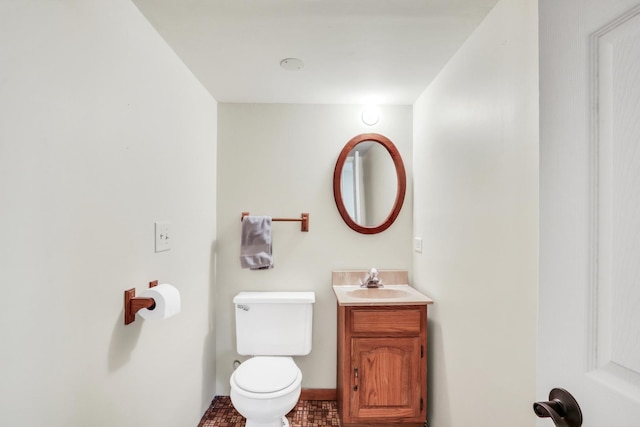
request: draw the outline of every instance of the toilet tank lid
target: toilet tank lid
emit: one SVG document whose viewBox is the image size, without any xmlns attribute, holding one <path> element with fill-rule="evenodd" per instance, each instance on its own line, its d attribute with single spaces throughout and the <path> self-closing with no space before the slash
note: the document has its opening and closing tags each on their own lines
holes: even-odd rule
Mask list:
<svg viewBox="0 0 640 427">
<path fill-rule="evenodd" d="M 281 292 L 274 291 L 270 292 L 241 292 L 233 298 L 233 304 L 256 304 L 263 303 L 267 304 L 280 303 L 293 303 L 297 304 L 304 303 L 315 303 L 315 293 L 308 291 L 299 291 Z"/>
</svg>

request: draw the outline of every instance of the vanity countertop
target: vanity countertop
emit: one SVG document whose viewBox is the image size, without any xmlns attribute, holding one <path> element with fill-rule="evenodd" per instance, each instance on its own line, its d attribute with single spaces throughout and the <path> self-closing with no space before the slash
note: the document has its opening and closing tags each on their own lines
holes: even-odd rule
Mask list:
<svg viewBox="0 0 640 427">
<path fill-rule="evenodd" d="M 433 304 L 432 300 L 414 288 L 408 285 L 386 285 L 380 288 L 368 288 L 357 285 L 333 285 L 332 287 L 337 299 L 339 305 L 344 306 L 366 306 L 389 305 L 424 305 Z"/>
</svg>

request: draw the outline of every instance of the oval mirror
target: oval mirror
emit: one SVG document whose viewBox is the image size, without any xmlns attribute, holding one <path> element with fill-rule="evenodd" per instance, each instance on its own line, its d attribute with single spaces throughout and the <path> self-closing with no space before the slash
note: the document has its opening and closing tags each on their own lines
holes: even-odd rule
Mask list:
<svg viewBox="0 0 640 427">
<path fill-rule="evenodd" d="M 372 133 L 358 135 L 348 141 L 339 156 L 334 170 L 333 183 L 334 197 L 339 213 L 347 225 L 355 231 L 365 234 L 374 234 L 382 232 L 391 226 L 397 217 L 403 204 L 406 190 L 406 172 L 399 152 L 393 143 L 383 135 Z"/>
</svg>

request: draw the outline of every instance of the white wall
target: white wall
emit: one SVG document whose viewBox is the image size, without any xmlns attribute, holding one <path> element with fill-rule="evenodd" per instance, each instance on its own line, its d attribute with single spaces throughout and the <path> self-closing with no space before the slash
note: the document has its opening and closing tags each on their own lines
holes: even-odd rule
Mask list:
<svg viewBox="0 0 640 427">
<path fill-rule="evenodd" d="M 218 287 L 216 332 L 218 357 L 216 393 L 227 395 L 233 360 L 241 359 L 235 351 L 233 296 L 241 290 L 315 290 L 317 301 L 314 308 L 313 349 L 311 355 L 295 359 L 304 374 L 303 388 L 335 388 L 336 354 L 336 303 L 331 287 L 331 271 L 345 269 L 392 268 L 412 270 L 411 241 L 412 223 L 411 178 L 412 108 L 408 106 L 387 106 L 382 108 L 382 118 L 376 126 L 368 127 L 360 121 L 360 106 L 244 104 L 220 104 L 218 119 L 218 241 L 216 258 Z M 379 235 L 362 235 L 348 228 L 341 218 L 334 203 L 332 181 L 336 160 L 343 147 L 353 136 L 367 132 L 378 132 L 390 138 L 398 148 L 405 163 L 409 183 L 404 206 L 394 225 Z M 277 217 L 299 217 L 302 212 L 310 212 L 310 232 L 302 233 L 298 223 L 273 223 L 275 269 L 254 271 L 241 269 L 239 260 L 242 211 Z"/>
<path fill-rule="evenodd" d="M 212 258 L 216 218 L 216 103 L 128 0 L 55 1 L 43 0 L 9 0 L 0 2 L 0 214 L 2 241 L 0 248 L 0 280 L 3 294 L 0 300 L 0 425 L 7 426 L 184 426 L 196 426 L 214 393 L 215 354 L 213 293 L 215 286 Z M 174 284 L 182 293 L 182 313 L 170 320 L 151 322 L 139 319 L 129 326 L 123 326 L 123 290 L 134 287 L 140 292 L 154 279 Z M 154 254 L 154 220 L 172 221 L 173 250 Z"/>
<path fill-rule="evenodd" d="M 533 0 L 501 0 L 414 105 L 414 234 L 424 239 L 424 253 L 414 255 L 414 274 L 416 286 L 435 300 L 429 314 L 429 424 L 439 427 L 484 426 L 498 427 L 533 426 L 535 417 L 531 409 L 535 389 L 538 175 L 538 119 L 537 2 Z"/>
</svg>

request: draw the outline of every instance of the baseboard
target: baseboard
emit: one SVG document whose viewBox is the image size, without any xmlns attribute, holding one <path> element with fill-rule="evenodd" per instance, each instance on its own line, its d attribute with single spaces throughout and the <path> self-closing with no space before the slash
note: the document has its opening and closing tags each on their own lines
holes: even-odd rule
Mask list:
<svg viewBox="0 0 640 427">
<path fill-rule="evenodd" d="M 314 400 L 335 401 L 337 398 L 337 394 L 336 389 L 302 389 L 300 397 L 300 400 Z"/>
</svg>

